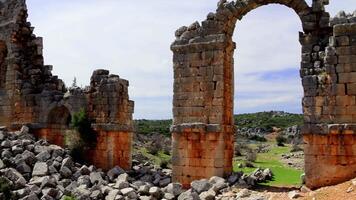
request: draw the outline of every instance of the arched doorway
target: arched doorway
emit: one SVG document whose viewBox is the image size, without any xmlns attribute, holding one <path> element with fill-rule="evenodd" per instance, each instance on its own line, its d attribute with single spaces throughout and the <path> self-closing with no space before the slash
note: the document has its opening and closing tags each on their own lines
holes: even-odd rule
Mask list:
<svg viewBox="0 0 356 200">
<path fill-rule="evenodd" d="M 0 89 L 4 89 L 5 88 L 6 80 L 6 75 L 7 67 L 5 61 L 5 60 L 7 56 L 7 50 L 6 43 L 4 41 L 0 41 Z"/>
<path fill-rule="evenodd" d="M 56 107 L 49 112 L 48 117 L 48 123 L 51 127 L 56 128 L 54 127 L 61 128 L 69 128 L 71 121 L 71 115 L 69 110 L 64 106 L 59 106 L 61 107 Z"/>
<path fill-rule="evenodd" d="M 188 27 L 182 27 L 176 31 L 176 39 L 171 48 L 174 54 L 174 71 L 173 124 L 172 128 L 173 146 L 173 179 L 188 187 L 192 180 L 214 176 L 227 176 L 232 170 L 234 119 L 233 115 L 234 83 L 234 51 L 236 46 L 232 39 L 236 24 L 250 11 L 261 6 L 274 3 L 281 4 L 294 10 L 301 20 L 304 32 L 299 34 L 302 47 L 301 76 L 303 81 L 304 97 L 315 101 L 315 97 L 325 95 L 324 89 L 315 78 L 325 73 L 324 59 L 320 55 L 325 55 L 325 49 L 328 44 L 328 38 L 333 34 L 329 25 L 329 14 L 324 11 L 325 1 L 314 1 L 312 8 L 303 0 L 268 0 L 227 1 L 221 0 L 215 13 L 209 13 L 206 20 L 201 23 L 196 22 Z M 305 123 L 318 123 L 319 116 L 317 112 L 305 113 Z"/>
<path fill-rule="evenodd" d="M 41 131 L 40 135 L 39 137 L 47 140 L 51 143 L 61 146 L 64 146 L 66 142 L 65 143 L 65 138 L 67 134 L 68 131 L 70 131 L 70 126 L 72 117 L 69 110 L 64 106 L 60 106 L 54 108 L 49 112 L 47 120 L 47 128 Z"/>
</svg>

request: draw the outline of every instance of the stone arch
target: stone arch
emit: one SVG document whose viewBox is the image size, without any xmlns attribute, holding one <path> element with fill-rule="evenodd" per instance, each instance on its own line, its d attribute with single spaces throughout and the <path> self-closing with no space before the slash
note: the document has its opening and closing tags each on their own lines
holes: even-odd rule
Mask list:
<svg viewBox="0 0 356 200">
<path fill-rule="evenodd" d="M 303 0 L 243 0 L 231 1 L 221 0 L 215 13 L 209 13 L 206 20 L 201 23 L 196 22 L 187 27 L 183 26 L 176 31 L 176 39 L 171 46 L 174 56 L 174 84 L 172 136 L 173 142 L 173 179 L 188 187 L 192 180 L 214 176 L 225 176 L 232 172 L 233 142 L 234 127 L 233 108 L 234 87 L 233 68 L 233 57 L 235 46 L 232 38 L 236 23 L 252 10 L 261 6 L 269 4 L 282 4 L 294 10 L 301 20 L 304 32 L 300 32 L 300 41 L 302 48 L 301 74 L 305 96 L 304 98 L 319 96 L 325 94 L 325 89 L 316 77 L 326 72 L 323 56 L 333 30 L 329 26 L 330 17 L 324 8 L 328 1 L 320 0 L 314 0 L 311 7 Z M 305 123 L 317 123 L 318 118 L 312 113 L 305 114 Z M 311 102 L 316 100 L 312 97 Z"/>
<path fill-rule="evenodd" d="M 65 129 L 70 127 L 71 119 L 72 117 L 70 112 L 69 109 L 62 105 L 54 108 L 51 110 L 50 111 L 47 118 L 47 123 L 49 126 L 54 128 Z"/>
<path fill-rule="evenodd" d="M 7 66 L 5 60 L 7 56 L 7 47 L 5 42 L 4 41 L 0 41 L 0 89 L 4 89 L 6 84 L 6 78 Z"/>
</svg>

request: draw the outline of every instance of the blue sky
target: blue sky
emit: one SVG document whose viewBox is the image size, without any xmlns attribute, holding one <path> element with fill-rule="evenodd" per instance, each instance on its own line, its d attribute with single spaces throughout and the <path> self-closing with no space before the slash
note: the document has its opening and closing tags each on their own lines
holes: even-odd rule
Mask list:
<svg viewBox="0 0 356 200">
<path fill-rule="evenodd" d="M 55 66 L 53 72 L 70 85 L 75 76 L 78 84 L 84 86 L 88 84 L 93 69 L 104 68 L 130 81 L 130 98 L 135 101 L 135 111 L 134 118 L 163 119 L 172 117 L 173 74 L 172 59 L 170 45 L 174 40 L 174 31 L 181 26 L 204 20 L 209 12 L 214 11 L 218 0 L 139 0 L 135 1 L 113 0 L 27 0 L 29 12 L 29 19 L 35 28 L 35 34 L 44 38 L 44 51 L 45 63 Z M 292 112 L 301 112 L 301 104 L 302 90 L 299 76 L 300 46 L 298 42 L 298 33 L 301 29 L 301 23 L 296 14 L 292 10 L 280 5 L 267 5 L 252 11 L 237 23 L 234 35 L 234 40 L 237 44 L 235 55 L 235 113 L 242 113 L 269 110 L 282 110 Z M 327 8 L 333 17 L 341 9 L 351 12 L 356 8 L 356 0 L 330 0 L 330 4 Z"/>
</svg>

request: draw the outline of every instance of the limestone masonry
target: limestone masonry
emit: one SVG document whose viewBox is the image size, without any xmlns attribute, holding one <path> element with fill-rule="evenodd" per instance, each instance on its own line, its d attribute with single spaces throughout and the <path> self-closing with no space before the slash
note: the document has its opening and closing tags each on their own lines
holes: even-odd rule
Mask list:
<svg viewBox="0 0 356 200">
<path fill-rule="evenodd" d="M 192 181 L 213 176 L 225 177 L 231 174 L 235 131 L 233 114 L 234 80 L 233 74 L 235 44 L 232 39 L 236 24 L 251 10 L 264 5 L 277 3 L 293 9 L 302 22 L 303 30 L 299 35 L 302 55 L 300 73 L 304 90 L 303 104 L 304 126 L 306 183 L 308 187 L 313 188 L 339 183 L 356 177 L 356 12 L 352 14 L 339 13 L 334 19 L 324 9 L 329 0 L 314 0 L 311 7 L 303 0 L 240 0 L 232 1 L 220 0 L 216 12 L 207 14 L 207 19 L 200 23 L 196 22 L 187 27 L 181 27 L 175 32 L 176 40 L 172 43 L 174 74 L 173 123 L 172 128 L 173 148 L 173 182 L 181 182 L 184 187 L 189 187 Z M 87 158 L 99 168 L 109 169 L 117 165 L 125 169 L 131 169 L 131 155 L 133 127 L 132 117 L 134 102 L 129 100 L 128 91 L 129 82 L 104 70 L 97 70 L 92 73 L 90 85 L 84 89 L 74 87 L 67 89 L 62 80 L 51 74 L 52 66 L 44 65 L 42 51 L 42 39 L 33 35 L 33 28 L 27 20 L 26 0 L 0 0 L 0 124 L 16 131 L 26 124 L 35 135 L 57 145 L 66 146 L 66 136 L 71 133 L 70 121 L 74 114 L 84 109 L 93 122 L 92 127 L 97 133 L 97 144 L 89 149 Z"/>
<path fill-rule="evenodd" d="M 305 124 L 303 128 L 306 160 L 305 166 L 307 186 L 314 188 L 337 183 L 356 177 L 356 103 L 355 99 L 356 91 L 356 13 L 350 16 L 342 12 L 330 22 L 330 15 L 325 10 L 324 6 L 328 4 L 329 0 L 314 0 L 311 7 L 303 0 L 240 0 L 232 1 L 220 0 L 216 12 L 207 14 L 207 19 L 200 23 L 196 22 L 187 27 L 183 26 L 176 31 L 176 39 L 170 47 L 174 54 L 173 60 L 174 70 L 174 90 L 173 111 L 174 119 L 172 128 L 173 140 L 173 180 L 188 185 L 193 180 L 213 176 L 225 176 L 232 172 L 234 120 L 233 115 L 233 108 L 234 86 L 233 70 L 234 62 L 233 55 L 236 45 L 232 40 L 232 35 L 239 20 L 250 11 L 261 6 L 275 3 L 284 5 L 294 10 L 301 20 L 303 28 L 299 38 L 302 49 L 301 67 L 300 73 L 304 90 L 303 107 Z"/>
<path fill-rule="evenodd" d="M 117 165 L 127 169 L 131 168 L 131 148 L 133 127 L 132 117 L 134 102 L 129 100 L 128 91 L 129 82 L 116 75 L 112 75 L 106 70 L 97 70 L 93 72 L 90 85 L 84 89 L 74 88 L 66 89 L 62 80 L 51 74 L 52 66 L 43 64 L 42 45 L 42 38 L 33 35 L 33 28 L 27 20 L 27 12 L 25 0 L 9 0 L 0 2 L 0 124 L 16 129 L 26 123 L 38 136 L 58 145 L 64 146 L 66 132 L 70 130 L 70 121 L 74 113 L 84 109 L 93 121 L 93 128 L 98 132 L 97 145 L 90 150 L 88 158 L 99 167 L 107 169 Z"/>
</svg>

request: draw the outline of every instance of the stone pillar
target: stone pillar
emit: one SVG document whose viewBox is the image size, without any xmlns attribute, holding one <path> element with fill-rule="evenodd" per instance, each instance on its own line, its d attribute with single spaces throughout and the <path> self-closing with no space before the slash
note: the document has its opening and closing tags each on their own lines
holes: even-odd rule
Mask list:
<svg viewBox="0 0 356 200">
<path fill-rule="evenodd" d="M 88 157 L 91 163 L 92 163 L 97 167 L 99 167 L 105 170 L 109 170 L 116 166 L 120 166 L 122 168 L 126 170 L 130 170 L 132 165 L 132 153 L 133 130 L 120 130 L 116 127 L 114 130 L 106 129 L 102 126 L 96 127 L 97 135 L 97 141 L 96 146 L 89 151 L 89 156 Z"/>
<path fill-rule="evenodd" d="M 215 176 L 223 177 L 231 173 L 232 169 L 233 145 L 233 129 L 230 127 L 224 127 L 217 125 L 195 124 L 189 125 L 181 125 L 174 127 L 172 131 L 173 145 L 173 156 L 172 160 L 173 168 L 173 181 L 177 181 L 183 184 L 184 187 L 190 187 L 190 183 L 195 180 Z"/>
<path fill-rule="evenodd" d="M 233 88 L 232 55 L 226 52 L 227 50 L 232 51 L 229 47 L 229 43 L 223 35 L 210 35 L 210 43 L 198 41 L 186 45 L 182 45 L 178 38 L 172 46 L 172 50 L 174 54 L 174 89 L 173 112 L 174 117 L 172 129 L 173 151 L 172 164 L 173 162 L 173 181 L 178 181 L 188 188 L 193 180 L 215 176 L 225 176 L 232 172 L 233 142 L 233 114 L 232 110 Z M 181 37 L 183 38 L 187 35 L 198 33 L 199 23 L 194 23 L 189 27 L 183 27 L 176 32 L 177 36 L 185 32 Z"/>
<path fill-rule="evenodd" d="M 314 120 L 314 123 L 308 123 L 304 126 L 305 154 L 305 163 L 306 183 L 308 187 L 315 188 L 340 183 L 356 177 L 356 96 L 356 24 L 349 23 L 352 18 L 349 19 L 345 16 L 340 15 L 332 20 L 333 32 L 328 45 L 325 49 L 325 60 L 326 72 L 316 77 L 324 88 L 324 95 L 316 96 L 311 99 L 305 98 L 304 101 L 305 116 L 312 116 L 311 122 Z M 307 113 L 313 113 L 309 115 Z"/>
</svg>

